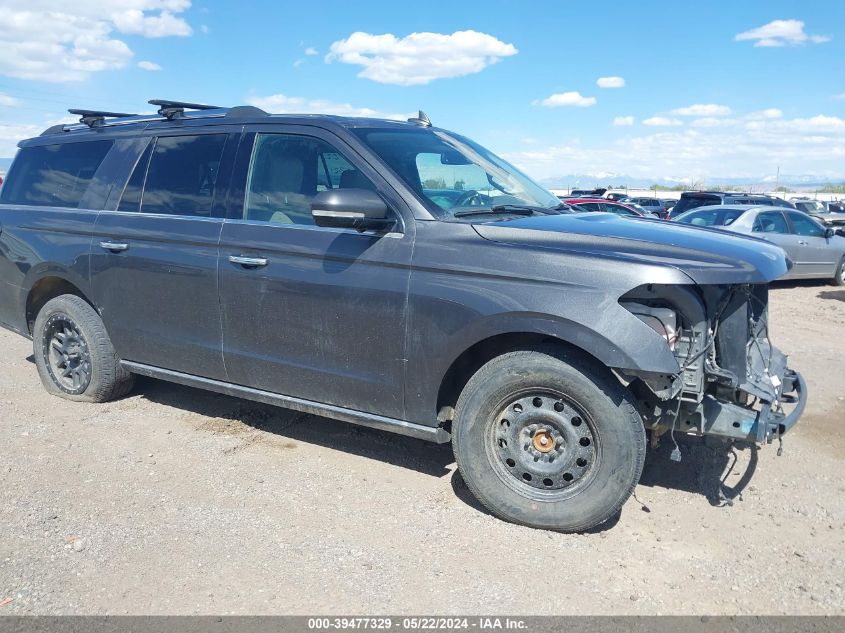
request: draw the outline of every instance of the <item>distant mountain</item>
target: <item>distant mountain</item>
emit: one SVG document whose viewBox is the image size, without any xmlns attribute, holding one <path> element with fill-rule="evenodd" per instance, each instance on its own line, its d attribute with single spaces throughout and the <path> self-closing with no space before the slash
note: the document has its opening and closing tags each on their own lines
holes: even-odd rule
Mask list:
<svg viewBox="0 0 845 633">
<path fill-rule="evenodd" d="M 641 189 L 646 189 L 656 184 L 665 187 L 673 187 L 679 185 L 691 185 L 690 179 L 664 177 L 650 178 L 634 177 L 627 175 L 607 172 L 584 174 L 572 174 L 541 179 L 539 183 L 550 189 L 569 189 L 573 188 L 590 189 L 596 187 L 607 187 Z M 765 176 L 763 177 L 711 177 L 697 183 L 697 188 L 718 187 L 733 187 L 756 190 L 772 189 L 776 180 L 775 176 Z M 777 181 L 779 185 L 795 189 L 805 189 L 810 190 L 823 188 L 825 185 L 845 183 L 845 176 L 834 179 L 828 179 L 813 175 L 781 175 Z"/>
</svg>

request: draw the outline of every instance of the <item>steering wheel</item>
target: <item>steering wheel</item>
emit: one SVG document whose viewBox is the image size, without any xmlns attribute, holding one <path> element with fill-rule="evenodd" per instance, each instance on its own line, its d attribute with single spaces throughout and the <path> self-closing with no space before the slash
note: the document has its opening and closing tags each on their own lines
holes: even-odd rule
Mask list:
<svg viewBox="0 0 845 633">
<path fill-rule="evenodd" d="M 481 194 L 476 190 L 468 190 L 458 198 L 453 205 L 453 207 L 482 206 L 487 203 L 482 199 L 488 197 Z"/>
</svg>

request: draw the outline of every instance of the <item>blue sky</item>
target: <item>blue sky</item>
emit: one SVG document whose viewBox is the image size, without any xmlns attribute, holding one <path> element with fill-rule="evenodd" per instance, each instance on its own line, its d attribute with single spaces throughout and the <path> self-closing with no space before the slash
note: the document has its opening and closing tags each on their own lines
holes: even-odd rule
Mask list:
<svg viewBox="0 0 845 633">
<path fill-rule="evenodd" d="M 760 178 L 772 176 L 779 165 L 782 174 L 807 174 L 845 180 L 845 2 L 730 1 L 696 2 L 608 2 L 504 0 L 445 2 L 236 2 L 172 0 L 79 1 L 75 2 L 0 0 L 0 156 L 11 156 L 15 141 L 64 118 L 67 106 L 142 111 L 148 98 L 164 97 L 224 104 L 253 103 L 278 111 L 306 111 L 403 116 L 421 108 L 439 125 L 467 134 L 541 178 L 570 174 L 625 174 L 638 177 L 679 179 Z"/>
</svg>

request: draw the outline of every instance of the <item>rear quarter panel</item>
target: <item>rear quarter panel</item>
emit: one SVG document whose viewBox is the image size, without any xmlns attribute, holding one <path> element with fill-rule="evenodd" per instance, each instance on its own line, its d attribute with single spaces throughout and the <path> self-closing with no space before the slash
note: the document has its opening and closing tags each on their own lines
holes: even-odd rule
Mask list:
<svg viewBox="0 0 845 633">
<path fill-rule="evenodd" d="M 7 327 L 23 334 L 28 334 L 25 311 L 26 301 L 29 292 L 38 280 L 50 276 L 62 278 L 71 283 L 90 296 L 89 280 L 89 261 L 92 230 L 97 211 L 58 208 L 0 205 L 0 293 L 0 321 Z"/>
</svg>

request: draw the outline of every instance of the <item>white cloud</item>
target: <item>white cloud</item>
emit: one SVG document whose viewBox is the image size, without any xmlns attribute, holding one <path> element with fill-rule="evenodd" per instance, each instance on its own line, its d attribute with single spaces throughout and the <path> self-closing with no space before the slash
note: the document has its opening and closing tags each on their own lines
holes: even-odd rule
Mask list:
<svg viewBox="0 0 845 633">
<path fill-rule="evenodd" d="M 486 67 L 518 52 L 512 44 L 505 43 L 488 34 L 469 30 L 446 34 L 426 32 L 413 33 L 401 39 L 390 33 L 380 35 L 358 32 L 331 44 L 326 62 L 337 61 L 364 67 L 357 76 L 378 82 L 405 86 L 426 84 L 437 79 L 457 77 L 479 72 Z"/>
<path fill-rule="evenodd" d="M 313 47 L 309 47 L 304 50 L 305 55 L 311 56 L 315 56 L 319 54 L 318 50 Z"/>
<path fill-rule="evenodd" d="M 0 0 L 0 74 L 26 79 L 56 82 L 84 80 L 93 73 L 126 67 L 132 60 L 133 54 L 126 42 L 119 38 L 120 33 L 152 38 L 190 35 L 192 29 L 180 15 L 191 6 L 189 0 L 124 0 L 117 10 L 113 2 L 102 0 L 82 0 L 73 3 L 57 0 Z"/>
<path fill-rule="evenodd" d="M 737 34 L 734 39 L 738 41 L 754 41 L 754 47 L 776 47 L 802 45 L 808 43 L 822 43 L 830 40 L 830 36 L 807 34 L 804 30 L 804 21 L 790 19 L 788 20 L 775 20 L 759 27 Z"/>
<path fill-rule="evenodd" d="M 705 128 L 730 127 L 736 125 L 737 121 L 734 119 L 728 118 L 706 117 L 698 118 L 691 121 L 690 125 L 694 127 Z"/>
<path fill-rule="evenodd" d="M 832 99 L 837 100 L 845 100 L 845 93 L 840 93 L 842 94 L 834 95 L 832 98 Z"/>
<path fill-rule="evenodd" d="M 200 27 L 200 29 L 201 33 L 206 34 L 207 34 L 211 31 L 210 30 L 208 26 L 209 25 L 203 24 Z"/>
<path fill-rule="evenodd" d="M 18 99 L 4 93 L 0 93 L 0 107 L 13 107 L 21 105 L 21 101 Z"/>
<path fill-rule="evenodd" d="M 246 99 L 247 103 L 273 113 L 322 114 L 355 117 L 368 117 L 404 120 L 414 115 L 410 113 L 390 113 L 364 107 L 357 107 L 350 104 L 333 102 L 328 100 L 313 100 L 300 97 L 293 97 L 282 94 L 276 94 L 267 96 L 251 96 Z"/>
<path fill-rule="evenodd" d="M 682 120 L 660 116 L 655 116 L 644 120 L 642 123 L 647 126 L 664 127 L 682 126 L 683 124 Z"/>
<path fill-rule="evenodd" d="M 634 125 L 635 120 L 633 116 L 620 116 L 614 118 L 613 123 L 614 126 L 630 126 Z"/>
<path fill-rule="evenodd" d="M 156 15 L 146 15 L 143 9 L 130 9 L 111 14 L 112 19 L 118 30 L 124 33 L 140 35 L 144 37 L 153 38 L 172 36 L 187 36 L 192 34 L 192 30 L 186 21 L 167 10 L 162 11 Z M 156 3 L 160 4 L 171 4 L 169 3 Z"/>
<path fill-rule="evenodd" d="M 774 108 L 768 108 L 761 110 L 752 112 L 746 115 L 745 118 L 751 120 L 757 120 L 778 119 L 783 117 L 783 113 L 780 109 Z"/>
<path fill-rule="evenodd" d="M 575 90 L 570 92 L 558 93 L 553 94 L 545 99 L 532 101 L 532 105 L 537 105 L 545 107 L 562 107 L 566 106 L 583 107 L 587 107 L 595 105 L 597 101 L 595 97 L 585 97 Z"/>
<path fill-rule="evenodd" d="M 597 86 L 601 88 L 621 88 L 625 86 L 625 79 L 619 76 L 609 76 L 607 77 L 600 77 L 596 82 Z"/>
<path fill-rule="evenodd" d="M 709 129 L 694 128 L 662 130 L 640 135 L 624 135 L 609 143 L 583 143 L 577 140 L 565 140 L 547 145 L 539 144 L 518 152 L 505 152 L 505 157 L 538 179 L 574 173 L 612 172 L 639 178 L 652 178 L 665 176 L 718 178 L 727 176 L 757 178 L 767 174 L 774 174 L 780 165 L 782 173 L 814 174 L 821 178 L 842 179 L 845 160 L 845 118 L 826 115 L 818 115 L 813 117 L 793 119 L 764 119 Z"/>
<path fill-rule="evenodd" d="M 683 116 L 713 117 L 718 116 L 727 116 L 731 114 L 731 108 L 725 105 L 711 104 L 694 104 L 689 106 L 672 110 L 669 114 Z"/>
<path fill-rule="evenodd" d="M 141 69 L 149 71 L 159 71 L 163 69 L 159 64 L 149 61 L 139 61 L 137 65 Z"/>
</svg>

